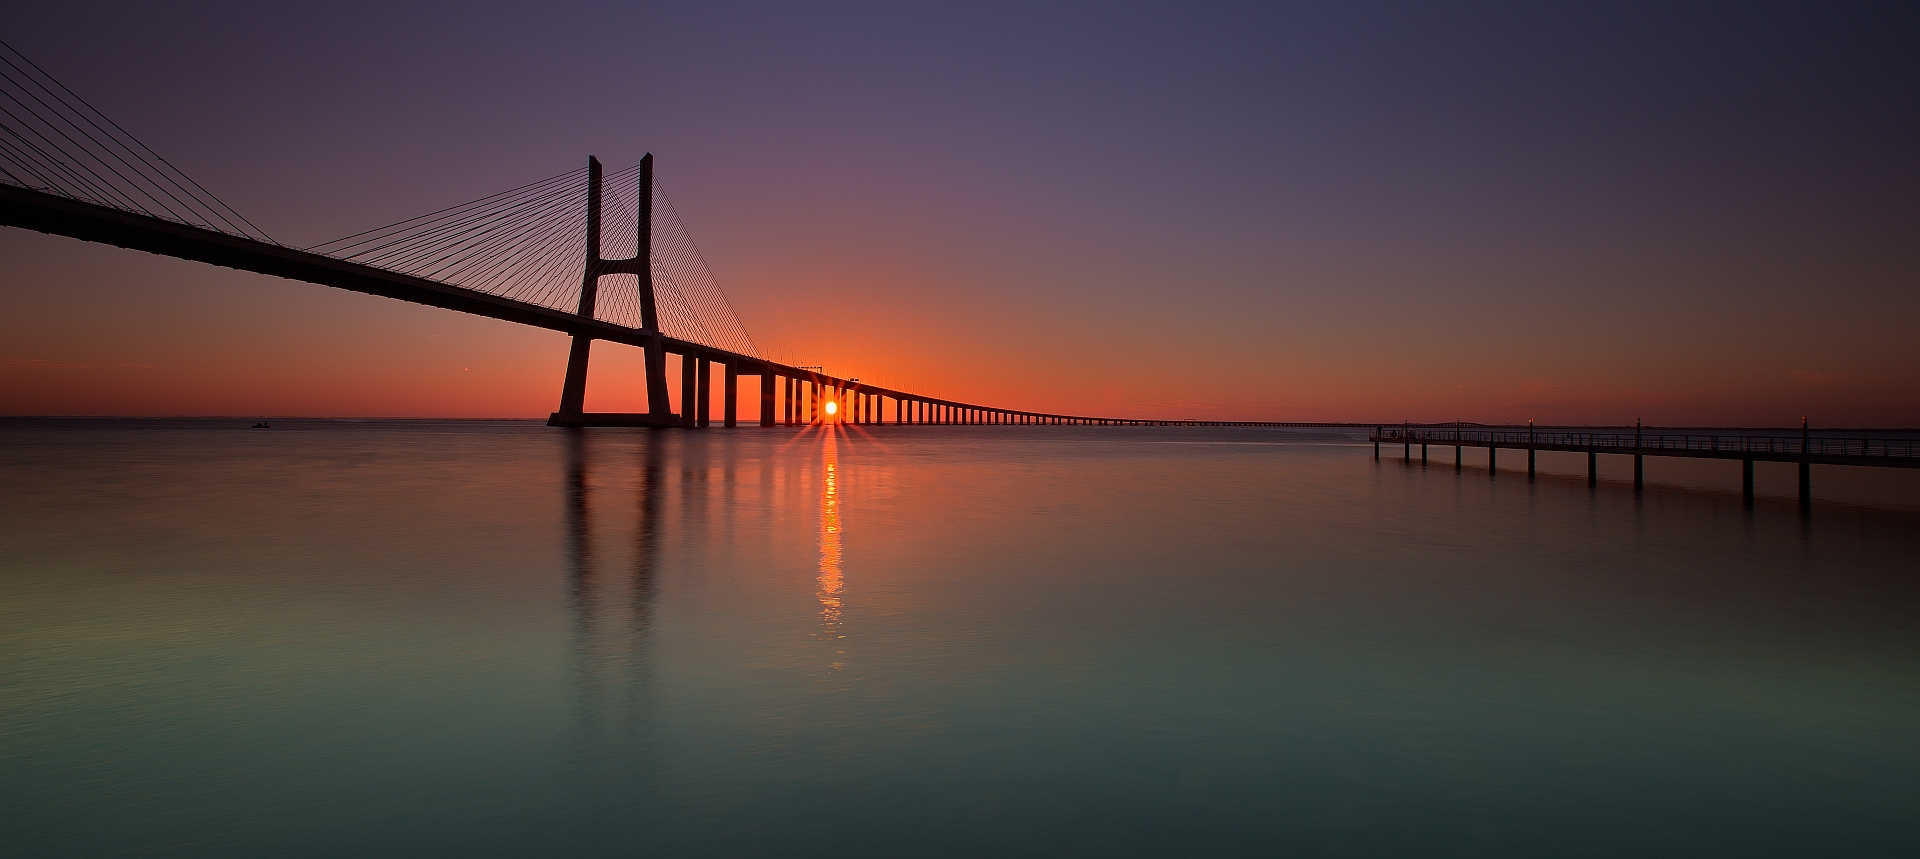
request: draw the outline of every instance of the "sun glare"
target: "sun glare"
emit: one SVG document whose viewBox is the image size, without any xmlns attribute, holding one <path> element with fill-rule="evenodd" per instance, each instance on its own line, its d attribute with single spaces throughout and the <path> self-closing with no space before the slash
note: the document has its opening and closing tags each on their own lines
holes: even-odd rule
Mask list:
<svg viewBox="0 0 1920 859">
<path fill-rule="evenodd" d="M 837 403 L 829 401 L 824 404 L 824 411 L 829 415 L 835 414 L 837 411 Z"/>
</svg>

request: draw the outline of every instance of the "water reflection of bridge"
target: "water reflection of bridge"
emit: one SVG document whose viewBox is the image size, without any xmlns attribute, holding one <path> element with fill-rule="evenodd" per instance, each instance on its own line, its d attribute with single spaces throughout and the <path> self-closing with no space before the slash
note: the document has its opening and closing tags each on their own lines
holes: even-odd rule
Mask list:
<svg viewBox="0 0 1920 859">
<path fill-rule="evenodd" d="M 709 528 L 731 529 L 732 507 L 741 482 L 732 442 L 713 442 L 726 449 L 718 462 L 707 459 L 708 443 L 680 435 L 598 435 L 574 429 L 564 439 L 562 494 L 568 601 L 572 623 L 572 661 L 577 693 L 576 718 L 581 736 L 603 746 L 613 739 L 635 744 L 650 705 L 655 619 L 668 540 L 734 542 L 731 531 L 713 532 Z M 818 609 L 813 636 L 833 651 L 827 666 L 835 671 L 845 667 L 843 610 L 845 594 L 842 503 L 847 479 L 841 457 L 847 429 L 828 425 L 788 446 L 767 448 L 756 475 L 769 504 L 778 485 L 803 491 L 816 532 L 812 590 Z M 817 455 L 792 455 L 800 445 L 817 445 Z M 621 498 L 631 491 L 633 501 L 609 507 L 606 500 Z M 679 480 L 668 481 L 669 461 L 677 463 Z"/>
</svg>

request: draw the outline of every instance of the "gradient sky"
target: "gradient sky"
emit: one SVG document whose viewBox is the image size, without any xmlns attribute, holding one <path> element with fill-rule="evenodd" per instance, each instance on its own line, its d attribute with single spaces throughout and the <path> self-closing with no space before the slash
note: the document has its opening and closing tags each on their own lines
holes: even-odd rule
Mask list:
<svg viewBox="0 0 1920 859">
<path fill-rule="evenodd" d="M 1291 420 L 1627 422 L 1920 426 L 1920 8 L 1910 4 L 1282 5 L 985 4 L 368 6 L 329 4 L 38 4 L 9 10 L 4 38 L 282 242 L 306 246 L 574 169 L 593 153 L 617 170 L 654 151 L 662 181 L 749 331 L 768 356 L 942 396 L 1025 409 L 1138 416 Z M 0 237 L 0 414 L 542 416 L 556 406 L 566 349 L 564 336 L 383 299 L 8 229 Z M 589 408 L 638 408 L 638 358 L 622 347 L 599 347 Z"/>
</svg>

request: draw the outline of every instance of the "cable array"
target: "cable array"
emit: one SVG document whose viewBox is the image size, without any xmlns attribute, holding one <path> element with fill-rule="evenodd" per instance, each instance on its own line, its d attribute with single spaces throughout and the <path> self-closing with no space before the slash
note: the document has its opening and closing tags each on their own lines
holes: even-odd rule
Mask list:
<svg viewBox="0 0 1920 859">
<path fill-rule="evenodd" d="M 582 168 L 486 197 L 315 246 L 307 250 L 378 268 L 568 312 L 576 311 L 585 253 L 587 171 Z"/>
<path fill-rule="evenodd" d="M 652 266 L 663 330 L 674 336 L 742 354 L 760 357 L 760 352 L 742 324 L 656 177 L 654 184 Z M 677 333 L 668 320 L 668 294 L 675 298 L 687 333 Z"/>
<path fill-rule="evenodd" d="M 577 312 L 586 251 L 587 170 L 581 169 L 308 249 L 341 259 L 567 312 Z M 0 42 L 0 183 L 274 244 L 268 235 L 4 42 Z M 649 190 L 653 213 L 651 277 L 663 334 L 755 357 L 760 356 L 669 200 L 656 181 Z M 601 258 L 628 259 L 638 250 L 639 167 L 634 167 L 603 177 Z M 643 327 L 638 276 L 614 275 L 600 279 L 594 308 L 597 319 L 635 328 Z"/>
<path fill-rule="evenodd" d="M 476 200 L 320 245 L 308 249 L 341 259 L 567 312 L 577 312 L 586 251 L 587 170 L 580 169 Z M 657 180 L 653 188 L 652 278 L 662 333 L 676 338 L 758 357 L 757 348 L 738 320 Z M 601 258 L 629 258 L 638 251 L 638 167 L 603 176 Z M 596 293 L 595 318 L 629 327 L 642 327 L 638 276 L 612 275 L 601 278 Z"/>
<path fill-rule="evenodd" d="M 0 182 L 121 210 L 272 243 L 268 235 L 4 42 L 0 42 Z"/>
</svg>

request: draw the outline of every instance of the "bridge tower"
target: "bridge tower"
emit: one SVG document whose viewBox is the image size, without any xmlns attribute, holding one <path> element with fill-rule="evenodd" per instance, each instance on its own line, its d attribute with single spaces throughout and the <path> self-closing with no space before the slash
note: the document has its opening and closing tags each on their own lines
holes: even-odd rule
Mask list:
<svg viewBox="0 0 1920 859">
<path fill-rule="evenodd" d="M 647 343 L 643 348 L 648 407 L 645 415 L 585 414 L 584 399 L 592 337 L 584 332 L 574 332 L 559 408 L 549 419 L 549 426 L 620 425 L 680 426 L 682 420 L 671 412 L 665 374 L 665 354 L 655 301 L 651 255 L 653 157 L 650 152 L 641 159 L 638 179 L 637 248 L 635 256 L 618 260 L 601 258 L 602 166 L 596 157 L 589 157 L 586 256 L 577 314 L 585 319 L 594 319 L 598 280 L 607 275 L 632 274 L 638 277 L 639 302 Z"/>
</svg>

